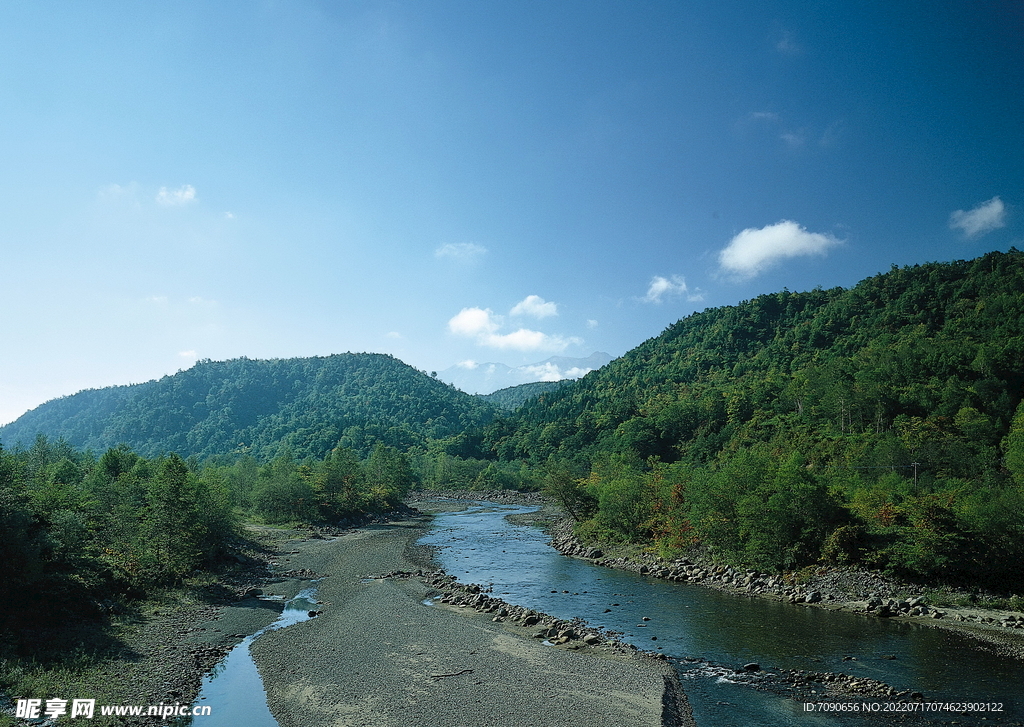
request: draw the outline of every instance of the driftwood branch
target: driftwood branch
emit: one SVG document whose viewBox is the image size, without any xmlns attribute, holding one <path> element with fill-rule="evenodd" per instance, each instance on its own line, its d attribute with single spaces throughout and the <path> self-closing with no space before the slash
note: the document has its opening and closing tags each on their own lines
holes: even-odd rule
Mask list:
<svg viewBox="0 0 1024 727">
<path fill-rule="evenodd" d="M 458 676 L 464 674 L 472 673 L 474 669 L 465 669 L 458 672 L 447 674 L 430 675 L 433 678 L 438 679 L 440 678 Z"/>
</svg>

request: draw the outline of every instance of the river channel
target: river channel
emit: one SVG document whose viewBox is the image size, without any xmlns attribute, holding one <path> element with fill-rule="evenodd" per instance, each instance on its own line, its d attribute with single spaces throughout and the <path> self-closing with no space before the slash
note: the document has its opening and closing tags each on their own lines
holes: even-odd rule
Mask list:
<svg viewBox="0 0 1024 727">
<path fill-rule="evenodd" d="M 922 691 L 927 701 L 1003 703 L 1004 711 L 969 715 L 947 712 L 912 717 L 914 724 L 1023 724 L 1024 663 L 986 650 L 969 637 L 923 625 L 727 594 L 697 585 L 668 582 L 565 557 L 548 544 L 548 537 L 540 528 L 510 523 L 507 515 L 537 511 L 536 507 L 467 502 L 466 510 L 436 514 L 430 532 L 418 542 L 434 547 L 438 564 L 462 582 L 492 585 L 493 596 L 564 619 L 582 618 L 591 625 L 622 634 L 618 639 L 671 657 L 681 677 L 699 727 L 839 725 L 884 725 L 902 723 L 899 716 L 807 712 L 803 702 L 786 696 L 781 686 L 770 684 L 772 669 L 838 672 L 883 681 L 899 690 Z M 745 673 L 741 665 L 755 661 L 770 673 L 758 676 Z"/>
</svg>

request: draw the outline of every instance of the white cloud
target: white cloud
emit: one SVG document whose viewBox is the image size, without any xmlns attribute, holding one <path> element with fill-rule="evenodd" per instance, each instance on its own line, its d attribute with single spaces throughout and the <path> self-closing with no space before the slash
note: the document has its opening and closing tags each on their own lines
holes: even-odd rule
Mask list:
<svg viewBox="0 0 1024 727">
<path fill-rule="evenodd" d="M 524 351 L 543 350 L 561 350 L 568 344 L 562 344 L 543 332 L 522 328 L 516 331 L 506 334 L 488 334 L 483 341 L 488 346 L 500 349 L 511 349 Z"/>
<path fill-rule="evenodd" d="M 587 327 L 591 329 L 597 328 L 599 324 L 597 320 L 592 319 L 588 319 L 586 322 Z"/>
<path fill-rule="evenodd" d="M 230 220 L 235 219 L 235 215 L 231 212 L 227 210 L 224 214 L 224 218 L 228 220 Z"/>
<path fill-rule="evenodd" d="M 564 376 L 568 378 L 577 378 L 581 377 L 590 372 L 596 370 L 592 368 L 572 367 L 564 372 Z"/>
<path fill-rule="evenodd" d="M 195 350 L 189 350 L 185 351 L 181 351 L 177 353 L 179 357 L 188 358 L 196 358 L 197 354 Z"/>
<path fill-rule="evenodd" d="M 566 376 L 563 376 L 558 366 L 550 362 L 531 365 L 521 367 L 521 370 L 538 381 L 545 381 L 550 382 L 562 380 Z"/>
<path fill-rule="evenodd" d="M 579 378 L 595 369 L 589 368 L 573 367 L 563 371 L 557 364 L 550 362 L 541 363 L 520 367 L 520 371 L 528 375 L 533 379 L 539 381 L 558 381 L 569 378 Z"/>
<path fill-rule="evenodd" d="M 498 330 L 502 324 L 502 316 L 494 316 L 491 309 L 465 308 L 458 314 L 449 320 L 448 325 L 450 331 L 456 334 L 470 337 L 491 334 Z"/>
<path fill-rule="evenodd" d="M 168 305 L 168 296 L 163 296 L 153 295 L 144 299 L 148 302 L 158 305 Z"/>
<path fill-rule="evenodd" d="M 187 184 L 175 190 L 170 190 L 166 187 L 161 187 L 155 199 L 160 204 L 164 206 L 180 206 L 188 204 L 197 200 L 195 187 Z"/>
<path fill-rule="evenodd" d="M 684 295 L 688 294 L 688 287 L 683 277 L 674 274 L 670 279 L 660 276 L 653 276 L 646 295 L 642 300 L 651 303 L 661 303 L 663 297 L 667 296 Z M 687 296 L 689 300 L 700 300 L 703 296 L 691 294 Z"/>
<path fill-rule="evenodd" d="M 723 269 L 742 278 L 750 278 L 764 271 L 781 259 L 809 255 L 824 255 L 829 248 L 842 243 L 831 234 L 811 233 L 794 221 L 783 220 L 777 223 L 760 228 L 748 228 L 737 234 L 719 254 L 719 262 Z"/>
<path fill-rule="evenodd" d="M 523 300 L 516 304 L 511 311 L 511 315 L 529 315 L 539 319 L 557 315 L 557 305 L 553 302 L 548 302 L 536 295 L 529 295 Z"/>
<path fill-rule="evenodd" d="M 448 328 L 452 333 L 466 337 L 475 338 L 478 344 L 499 349 L 511 349 L 525 351 L 535 351 L 539 350 L 557 352 L 562 351 L 570 345 L 582 343 L 581 339 L 573 337 L 568 338 L 523 328 L 507 334 L 497 333 L 505 321 L 502 316 L 497 316 L 489 309 L 474 308 L 465 308 L 448 321 Z"/>
<path fill-rule="evenodd" d="M 386 337 L 392 339 L 401 339 L 403 338 L 402 334 L 396 331 L 391 331 L 385 334 Z"/>
<path fill-rule="evenodd" d="M 469 370 L 473 370 L 479 367 L 480 364 L 477 362 L 469 359 L 457 363 L 456 365 L 457 367 Z"/>
<path fill-rule="evenodd" d="M 959 210 L 954 211 L 950 216 L 949 225 L 951 229 L 962 229 L 968 238 L 977 236 L 1005 226 L 1006 208 L 1000 197 L 996 196 L 989 200 L 978 205 L 969 211 Z"/>
<path fill-rule="evenodd" d="M 441 246 L 434 251 L 435 257 L 442 258 L 447 258 L 466 262 L 478 259 L 487 253 L 487 248 L 473 243 L 449 243 Z"/>
</svg>

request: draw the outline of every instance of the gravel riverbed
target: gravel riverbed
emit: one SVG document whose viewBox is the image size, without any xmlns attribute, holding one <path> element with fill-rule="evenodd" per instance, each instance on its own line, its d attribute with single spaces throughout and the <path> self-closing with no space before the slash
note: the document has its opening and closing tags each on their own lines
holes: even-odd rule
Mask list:
<svg viewBox="0 0 1024 727">
<path fill-rule="evenodd" d="M 253 645 L 253 656 L 262 674 L 272 712 L 282 727 L 310 727 L 321 725 L 472 727 L 573 726 L 691 724 L 686 703 L 670 665 L 651 657 L 577 643 L 568 648 L 546 645 L 534 637 L 537 621 L 527 624 L 451 604 L 424 605 L 424 601 L 445 592 L 426 551 L 413 545 L 427 527 L 425 518 L 365 527 L 326 543 L 298 542 L 281 565 L 322 573 L 317 595 L 322 611 L 316 618 L 261 637 Z"/>
</svg>

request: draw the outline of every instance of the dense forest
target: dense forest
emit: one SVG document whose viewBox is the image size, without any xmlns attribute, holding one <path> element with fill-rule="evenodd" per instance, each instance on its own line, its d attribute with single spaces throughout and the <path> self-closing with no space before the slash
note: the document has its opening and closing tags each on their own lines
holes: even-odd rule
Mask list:
<svg viewBox="0 0 1024 727">
<path fill-rule="evenodd" d="M 568 382 L 568 380 L 562 380 L 553 382 L 546 381 L 522 384 L 505 388 L 488 394 L 476 394 L 477 397 L 494 406 L 503 412 L 512 412 L 519 408 L 529 400 L 535 398 L 541 394 L 553 391 Z"/>
<path fill-rule="evenodd" d="M 792 569 L 822 561 L 882 568 L 906 576 L 1018 590 L 1022 583 L 1018 564 L 1024 555 L 1024 407 L 1020 406 L 1024 376 L 1024 254 L 1014 249 L 973 260 L 895 268 L 848 289 L 781 292 L 689 316 L 597 372 L 542 396 L 485 428 L 478 454 L 547 466 L 549 487 L 584 523 L 579 532 L 593 537 L 654 542 L 668 554 L 699 543 L 723 560 L 769 570 Z"/>
<path fill-rule="evenodd" d="M 264 360 L 199 361 L 193 368 L 143 384 L 86 391 L 45 403 L 0 429 L 0 441 L 7 447 L 31 445 L 37 434 L 63 439 L 77 448 L 102 451 L 125 443 L 143 457 L 175 452 L 183 456 L 236 458 L 245 454 L 264 461 L 287 449 L 297 457 L 322 457 L 340 443 L 366 457 L 378 442 L 404 450 L 484 424 L 494 416 L 496 409 L 482 400 L 458 390 L 385 354 L 349 354 L 322 357 Z"/>
<path fill-rule="evenodd" d="M 1024 253 L 1012 249 L 973 260 L 895 268 L 850 288 L 778 293 L 690 315 L 615 361 L 577 381 L 519 387 L 482 398 L 467 395 L 386 355 L 351 354 L 309 359 L 209 362 L 150 383 L 81 393 L 43 405 L 0 431 L 7 448 L 0 456 L 0 513 L 4 526 L 3 562 L 35 562 L 19 579 L 73 573 L 70 552 L 86 553 L 86 572 L 133 589 L 131 578 L 173 580 L 178 567 L 140 548 L 153 527 L 164 468 L 185 468 L 183 489 L 209 513 L 223 513 L 182 563 L 221 549 L 232 518 L 331 522 L 387 507 L 412 486 L 484 490 L 547 488 L 577 519 L 581 537 L 647 544 L 670 556 L 698 546 L 720 561 L 780 572 L 826 562 L 881 569 L 905 577 L 1018 592 L 1024 584 L 1016 564 L 1024 555 Z"/>
<path fill-rule="evenodd" d="M 19 595 L 0 612 L 0 632 L 18 626 L 52 624 L 71 615 L 95 616 L 164 587 L 178 585 L 199 571 L 221 568 L 238 540 L 242 518 L 274 523 L 351 521 L 397 507 L 415 481 L 406 455 L 379 442 L 362 461 L 354 450 L 338 446 L 321 458 L 298 461 L 285 451 L 263 465 L 246 456 L 231 465 L 210 464 L 200 467 L 173 454 L 146 459 L 124 446 L 109 449 L 98 458 L 75 449 L 62 440 L 52 443 L 41 434 L 30 448 L 11 452 L 0 449 L 0 583 L 3 593 Z M 0 641 L 0 659 L 6 646 Z"/>
</svg>

